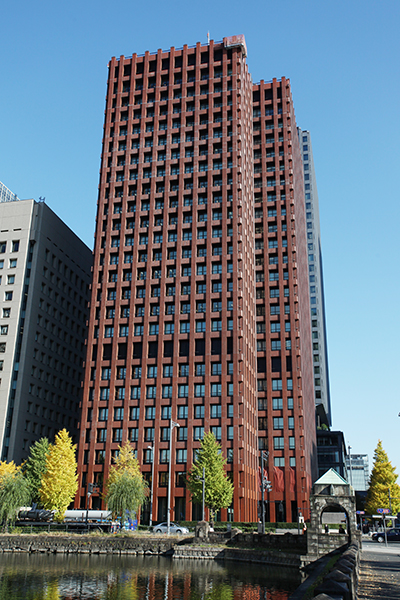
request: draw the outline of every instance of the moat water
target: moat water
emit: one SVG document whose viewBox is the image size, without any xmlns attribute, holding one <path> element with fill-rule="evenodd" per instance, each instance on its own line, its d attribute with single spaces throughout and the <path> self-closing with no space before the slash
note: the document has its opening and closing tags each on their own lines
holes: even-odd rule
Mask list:
<svg viewBox="0 0 400 600">
<path fill-rule="evenodd" d="M 1 554 L 0 559 L 0 600 L 241 600 L 286 600 L 301 582 L 297 571 L 292 569 L 282 569 L 228 561 L 224 562 L 191 560 L 176 560 L 160 557 L 95 556 L 81 555 L 70 556 L 26 554 Z"/>
</svg>

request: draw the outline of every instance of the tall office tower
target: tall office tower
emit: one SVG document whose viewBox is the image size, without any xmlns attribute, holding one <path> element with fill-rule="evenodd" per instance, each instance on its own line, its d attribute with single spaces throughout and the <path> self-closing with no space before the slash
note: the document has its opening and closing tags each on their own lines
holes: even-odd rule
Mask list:
<svg viewBox="0 0 400 600">
<path fill-rule="evenodd" d="M 47 205 L 30 200 L 0 202 L 0 430 L 1 460 L 13 460 L 18 464 L 27 457 L 30 445 L 45 435 L 51 440 L 56 432 L 64 427 L 76 438 L 77 422 L 85 346 L 87 310 L 92 259 L 91 252 L 75 234 L 55 215 Z"/>
<path fill-rule="evenodd" d="M 313 355 L 314 383 L 317 426 L 324 424 L 330 427 L 332 423 L 329 378 L 325 310 L 323 273 L 318 193 L 310 135 L 309 131 L 298 128 L 299 141 L 303 163 L 304 175 L 307 240 L 307 244 L 311 313 Z"/>
<path fill-rule="evenodd" d="M 15 194 L 10 190 L 1 182 L 0 183 L 0 203 L 3 202 L 17 201 L 19 199 L 16 194 Z"/>
<path fill-rule="evenodd" d="M 347 472 L 347 480 L 353 487 L 356 492 L 367 492 L 369 485 L 369 459 L 367 454 L 347 454 L 345 459 Z"/>
<path fill-rule="evenodd" d="M 273 484 L 271 516 L 291 519 L 307 504 L 312 475 L 311 460 L 315 444 L 315 431 L 311 363 L 311 339 L 304 225 L 304 196 L 301 162 L 288 80 L 253 86 L 247 68 L 244 36 L 236 36 L 223 41 L 140 56 L 114 58 L 110 61 L 98 206 L 93 287 L 79 450 L 81 485 L 77 505 L 86 506 L 86 487 L 91 483 L 102 484 L 108 474 L 111 461 L 121 443 L 128 440 L 134 445 L 146 479 L 150 479 L 154 454 L 153 519 L 166 519 L 169 461 L 171 457 L 171 519 L 195 519 L 201 516 L 200 507 L 192 504 L 184 482 L 205 431 L 211 430 L 220 443 L 235 490 L 233 506 L 221 512 L 222 520 L 253 521 L 258 519 L 259 487 L 259 430 L 261 448 L 270 450 L 268 469 Z M 263 133 L 253 146 L 253 99 L 258 93 L 257 108 L 263 118 L 255 117 L 254 126 Z M 256 233 L 254 227 L 254 149 L 259 155 L 257 165 L 263 176 L 256 176 Z M 265 134 L 265 120 L 272 120 L 276 129 Z M 179 424 L 170 441 L 170 419 Z M 274 183 L 265 176 L 276 168 Z M 101 498 L 92 496 L 92 506 L 98 506 Z M 295 224 L 301 231 L 297 245 Z"/>
</svg>

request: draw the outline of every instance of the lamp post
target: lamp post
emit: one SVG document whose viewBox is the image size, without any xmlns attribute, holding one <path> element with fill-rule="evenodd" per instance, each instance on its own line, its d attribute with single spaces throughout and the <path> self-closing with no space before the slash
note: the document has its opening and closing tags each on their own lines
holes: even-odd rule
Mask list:
<svg viewBox="0 0 400 600">
<path fill-rule="evenodd" d="M 170 521 L 171 523 L 170 513 L 171 509 L 170 505 L 171 497 L 171 485 L 172 463 L 172 440 L 173 428 L 181 426 L 170 418 L 170 424 L 169 447 L 169 460 L 168 483 L 168 487 L 167 510 L 167 534 L 170 535 Z"/>
<path fill-rule="evenodd" d="M 269 492 L 268 486 L 271 484 L 266 479 L 264 475 L 264 461 L 268 461 L 269 451 L 261 451 L 261 484 L 262 506 L 262 534 L 265 534 L 265 499 L 264 501 L 266 485 Z"/>
<path fill-rule="evenodd" d="M 152 459 L 151 480 L 151 484 L 150 503 L 150 513 L 149 526 L 151 529 L 152 525 L 152 521 L 153 501 L 154 479 L 155 457 L 155 449 L 154 442 L 152 446 L 148 446 L 148 449 L 151 450 L 152 454 Z"/>
<path fill-rule="evenodd" d="M 348 446 L 349 460 L 349 464 L 350 480 L 350 484 L 353 488 L 352 468 L 351 459 L 351 454 L 350 452 L 352 447 L 349 444 Z"/>
</svg>

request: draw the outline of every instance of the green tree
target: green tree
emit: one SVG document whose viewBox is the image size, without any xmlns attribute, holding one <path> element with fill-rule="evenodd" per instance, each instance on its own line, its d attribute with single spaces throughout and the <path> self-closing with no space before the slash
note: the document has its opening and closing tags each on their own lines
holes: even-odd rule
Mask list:
<svg viewBox="0 0 400 600">
<path fill-rule="evenodd" d="M 30 492 L 27 480 L 25 478 L 20 468 L 18 468 L 12 472 L 8 472 L 0 476 L 0 522 L 2 523 L 4 532 L 8 530 L 8 526 L 15 522 L 20 507 L 24 506 L 29 502 L 30 496 Z"/>
<path fill-rule="evenodd" d="M 220 509 L 229 507 L 232 501 L 234 488 L 232 483 L 228 478 L 224 469 L 226 462 L 222 454 L 220 445 L 217 441 L 213 433 L 209 432 L 204 435 L 200 448 L 197 452 L 196 459 L 192 466 L 188 476 L 188 487 L 192 496 L 192 501 L 198 503 L 202 503 L 202 486 L 203 466 L 205 470 L 205 505 L 210 509 L 210 519 L 213 524 L 216 513 L 214 512 Z"/>
<path fill-rule="evenodd" d="M 374 453 L 373 465 L 365 505 L 365 509 L 368 514 L 376 514 L 378 508 L 389 508 L 389 490 L 390 490 L 392 514 L 396 514 L 400 509 L 400 486 L 396 483 L 398 476 L 388 457 L 387 453 L 383 449 L 381 440 L 380 439 Z"/>
<path fill-rule="evenodd" d="M 42 438 L 33 444 L 30 449 L 29 457 L 23 467 L 23 471 L 29 485 L 31 496 L 31 502 L 40 503 L 40 496 L 39 492 L 41 485 L 43 475 L 46 469 L 46 462 L 50 446 L 47 438 Z"/>
<path fill-rule="evenodd" d="M 140 470 L 140 466 L 134 454 L 134 450 L 130 443 L 128 442 L 119 447 L 119 453 L 114 464 L 111 468 L 106 484 L 106 490 L 104 498 L 108 507 L 112 512 L 114 517 L 119 516 L 124 520 L 126 514 L 132 519 L 146 499 L 148 494 L 148 486 Z"/>
<path fill-rule="evenodd" d="M 54 445 L 50 445 L 45 464 L 45 470 L 41 480 L 41 486 L 39 492 L 41 501 L 45 509 L 51 510 L 55 510 L 55 519 L 60 522 L 63 520 L 64 514 L 69 505 L 74 498 L 78 487 L 77 479 L 76 446 L 72 444 L 72 440 L 67 431 L 63 429 L 56 434 Z"/>
</svg>

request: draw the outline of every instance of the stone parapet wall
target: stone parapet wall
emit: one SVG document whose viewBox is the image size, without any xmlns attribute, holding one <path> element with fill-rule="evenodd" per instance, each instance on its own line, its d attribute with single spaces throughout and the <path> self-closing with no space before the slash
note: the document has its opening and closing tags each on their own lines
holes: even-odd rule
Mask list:
<svg viewBox="0 0 400 600">
<path fill-rule="evenodd" d="M 77 554 L 101 554 L 164 555 L 171 554 L 175 545 L 182 540 L 175 538 L 151 538 L 128 536 L 124 537 L 114 536 L 116 537 L 88 536 L 83 535 L 79 536 L 23 535 L 1 535 L 0 540 L 0 553 L 11 552 Z"/>
</svg>

